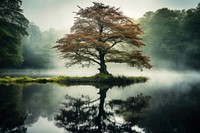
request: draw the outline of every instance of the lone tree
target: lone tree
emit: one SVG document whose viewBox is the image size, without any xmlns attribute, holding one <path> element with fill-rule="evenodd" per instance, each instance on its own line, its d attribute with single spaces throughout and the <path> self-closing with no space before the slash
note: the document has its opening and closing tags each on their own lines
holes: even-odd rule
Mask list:
<svg viewBox="0 0 200 133">
<path fill-rule="evenodd" d="M 65 66 L 69 67 L 75 64 L 79 64 L 83 66 L 89 66 L 96 63 L 100 66 L 99 71 L 104 74 L 109 74 L 107 70 L 106 62 L 126 63 L 132 67 L 137 67 L 138 69 L 149 68 L 153 67 L 149 63 L 150 60 L 149 57 L 142 55 L 140 50 L 138 48 L 146 45 L 141 42 L 141 37 L 137 37 L 143 33 L 140 29 L 138 24 L 134 24 L 131 19 L 123 15 L 119 8 L 112 7 L 99 3 L 94 2 L 92 6 L 84 9 L 78 6 L 80 10 L 76 14 L 75 21 L 73 27 L 71 27 L 71 34 L 67 34 L 66 36 L 62 38 L 57 41 L 58 45 L 54 47 L 60 51 L 64 58 L 68 59 L 69 61 Z"/>
</svg>

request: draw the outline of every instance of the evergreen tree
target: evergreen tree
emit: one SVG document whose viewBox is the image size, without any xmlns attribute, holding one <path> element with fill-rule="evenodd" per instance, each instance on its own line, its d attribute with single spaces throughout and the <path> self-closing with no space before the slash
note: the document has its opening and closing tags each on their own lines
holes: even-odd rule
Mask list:
<svg viewBox="0 0 200 133">
<path fill-rule="evenodd" d="M 22 1 L 20 0 L 1 0 L 0 3 L 0 65 L 1 63 L 0 67 L 6 68 L 10 68 L 19 66 L 22 64 L 23 60 L 21 45 L 21 40 L 22 36 L 27 35 L 26 29 L 28 26 L 29 21 L 28 21 L 22 13 L 23 12 L 21 8 Z"/>
</svg>

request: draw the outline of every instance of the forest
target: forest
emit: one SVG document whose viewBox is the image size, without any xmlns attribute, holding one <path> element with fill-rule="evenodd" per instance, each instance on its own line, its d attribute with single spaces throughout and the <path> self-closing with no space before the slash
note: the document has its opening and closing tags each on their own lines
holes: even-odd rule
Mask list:
<svg viewBox="0 0 200 133">
<path fill-rule="evenodd" d="M 199 70 L 200 66 L 199 57 L 200 59 L 200 4 L 196 7 L 188 10 L 171 10 L 167 8 L 163 8 L 158 10 L 154 12 L 147 12 L 139 21 L 143 30 L 145 33 L 143 37 L 143 41 L 147 44 L 144 50 L 147 54 L 151 56 L 151 59 L 154 65 L 154 67 L 159 68 L 183 69 L 192 69 Z"/>
<path fill-rule="evenodd" d="M 154 69 L 166 69 L 164 68 L 179 70 L 184 70 L 188 69 L 199 70 L 200 68 L 200 64 L 199 60 L 200 56 L 200 4 L 198 4 L 197 7 L 186 10 L 173 10 L 166 8 L 161 8 L 154 12 L 150 11 L 145 13 L 142 17 L 136 20 L 132 19 L 141 25 L 140 27 L 144 33 L 141 37 L 143 42 L 147 45 L 141 49 L 146 55 L 150 56 L 151 62 Z M 19 0 L 14 0 L 17 1 L 10 5 L 3 2 L 1 2 L 0 9 L 0 55 L 0 68 L 56 68 L 56 61 L 59 60 L 59 55 L 55 52 L 57 51 L 51 47 L 56 46 L 56 42 L 60 37 L 64 36 L 65 31 L 59 31 L 52 29 L 47 30 L 49 31 L 41 31 L 39 27 L 32 22 L 29 22 L 23 14 Z"/>
</svg>

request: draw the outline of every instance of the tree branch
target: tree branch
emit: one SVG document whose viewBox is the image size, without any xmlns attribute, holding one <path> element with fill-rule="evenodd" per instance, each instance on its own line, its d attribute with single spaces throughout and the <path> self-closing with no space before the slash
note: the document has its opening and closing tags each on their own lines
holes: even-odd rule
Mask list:
<svg viewBox="0 0 200 133">
<path fill-rule="evenodd" d="M 74 52 L 77 53 L 75 54 L 82 58 L 84 58 L 92 61 L 100 65 L 100 62 L 99 62 L 92 58 L 82 55 L 81 56 L 78 52 Z"/>
</svg>

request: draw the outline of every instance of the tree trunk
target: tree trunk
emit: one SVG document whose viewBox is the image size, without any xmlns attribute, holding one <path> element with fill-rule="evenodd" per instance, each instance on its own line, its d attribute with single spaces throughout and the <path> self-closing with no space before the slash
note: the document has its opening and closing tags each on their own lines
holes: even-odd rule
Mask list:
<svg viewBox="0 0 200 133">
<path fill-rule="evenodd" d="M 106 114 L 104 109 L 104 105 L 107 91 L 110 89 L 106 87 L 107 88 L 103 87 L 98 88 L 100 89 L 98 94 L 100 94 L 100 100 L 99 109 L 99 113 L 96 120 L 97 120 L 96 123 L 98 127 L 98 132 L 102 132 L 102 128 L 103 130 L 104 132 L 105 130 L 105 125 L 103 123 L 105 122 L 103 122 L 106 118 Z"/>
<path fill-rule="evenodd" d="M 100 61 L 100 65 L 99 72 L 103 74 L 109 74 L 107 70 L 107 67 L 105 63 L 105 59 L 103 58 L 105 58 L 105 54 L 101 52 L 99 52 Z"/>
</svg>

